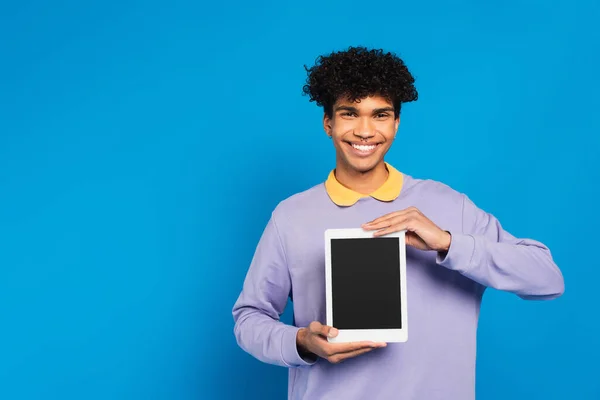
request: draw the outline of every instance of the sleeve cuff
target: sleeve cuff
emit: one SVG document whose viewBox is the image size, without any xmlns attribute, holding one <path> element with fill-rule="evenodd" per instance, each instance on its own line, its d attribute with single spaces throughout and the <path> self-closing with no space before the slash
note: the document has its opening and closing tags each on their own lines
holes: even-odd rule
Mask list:
<svg viewBox="0 0 600 400">
<path fill-rule="evenodd" d="M 300 328 L 292 326 L 287 328 L 283 335 L 282 340 L 282 359 L 285 365 L 289 367 L 295 367 L 310 366 L 316 363 L 316 360 L 302 358 L 298 352 L 296 341 L 297 333 Z"/>
<path fill-rule="evenodd" d="M 475 250 L 475 240 L 473 236 L 467 234 L 453 233 L 451 232 L 452 240 L 448 252 L 444 253 L 437 252 L 436 261 L 437 263 L 449 269 L 463 273 L 467 271 L 471 268 L 472 261 Z"/>
</svg>

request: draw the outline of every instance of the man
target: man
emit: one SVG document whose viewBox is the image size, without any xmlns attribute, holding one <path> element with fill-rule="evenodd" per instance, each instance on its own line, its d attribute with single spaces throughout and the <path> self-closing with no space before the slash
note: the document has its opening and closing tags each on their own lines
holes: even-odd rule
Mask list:
<svg viewBox="0 0 600 400">
<path fill-rule="evenodd" d="M 401 104 L 418 99 L 413 78 L 402 60 L 393 54 L 359 47 L 319 57 L 313 67 L 307 68 L 308 76 L 303 92 L 324 109 L 323 125 L 336 150 L 336 163 L 325 182 L 282 201 L 274 210 L 259 242 L 240 295 L 233 309 L 237 342 L 246 351 L 261 361 L 289 368 L 288 399 L 449 399 L 466 400 L 475 398 L 476 331 L 482 294 L 487 287 L 514 293 L 524 299 L 554 299 L 564 291 L 563 277 L 545 244 L 529 239 L 518 239 L 503 229 L 495 217 L 479 208 L 466 196 L 439 182 L 414 178 L 400 172 L 383 159 L 394 141 L 399 125 Z M 325 326 L 325 288 L 324 231 L 329 228 L 355 228 L 371 229 L 376 236 L 407 229 L 407 290 L 411 335 L 406 343 L 329 343 L 325 337 L 337 335 L 335 327 Z M 279 320 L 289 297 L 293 301 L 294 325 L 286 325 Z"/>
</svg>

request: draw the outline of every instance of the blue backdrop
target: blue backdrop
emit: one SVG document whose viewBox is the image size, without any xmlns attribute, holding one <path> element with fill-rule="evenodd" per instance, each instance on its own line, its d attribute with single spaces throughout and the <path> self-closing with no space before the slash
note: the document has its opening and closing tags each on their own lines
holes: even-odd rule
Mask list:
<svg viewBox="0 0 600 400">
<path fill-rule="evenodd" d="M 135 1 L 29 1 L 2 3 L 0 24 L 0 399 L 280 399 L 286 397 L 286 369 L 262 364 L 240 350 L 235 343 L 231 313 L 256 245 L 273 207 L 285 197 L 323 181 L 334 164 L 334 151 L 321 126 L 321 110 L 301 95 L 307 65 L 319 54 L 358 44 L 388 49 L 402 56 L 416 77 L 420 100 L 404 107 L 398 139 L 386 160 L 415 177 L 437 179 L 467 193 L 479 206 L 495 214 L 512 234 L 540 239 L 549 246 L 566 279 L 566 294 L 555 302 L 527 302 L 505 293 L 489 290 L 483 300 L 478 342 L 477 393 L 480 399 L 600 399 L 600 357 L 597 289 L 600 273 L 597 252 L 600 127 L 600 31 L 594 26 L 600 16 L 600 3 L 594 0 L 565 1 L 429 2 L 258 2 L 223 3 Z"/>
</svg>

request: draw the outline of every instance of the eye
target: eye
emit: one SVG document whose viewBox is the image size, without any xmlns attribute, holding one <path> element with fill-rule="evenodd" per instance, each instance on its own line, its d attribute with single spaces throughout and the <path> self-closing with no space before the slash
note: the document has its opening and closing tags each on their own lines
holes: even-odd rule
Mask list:
<svg viewBox="0 0 600 400">
<path fill-rule="evenodd" d="M 377 114 L 376 118 L 381 119 L 387 118 L 390 115 L 387 113 L 380 113 L 378 114 Z"/>
<path fill-rule="evenodd" d="M 344 112 L 343 111 L 341 115 L 347 117 L 352 117 L 357 115 L 353 112 L 347 111 Z"/>
</svg>

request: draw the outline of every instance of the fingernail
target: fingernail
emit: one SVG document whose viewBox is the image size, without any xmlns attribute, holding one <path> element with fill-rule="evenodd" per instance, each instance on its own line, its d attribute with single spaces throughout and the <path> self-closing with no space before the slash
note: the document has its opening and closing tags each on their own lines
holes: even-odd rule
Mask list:
<svg viewBox="0 0 600 400">
<path fill-rule="evenodd" d="M 337 336 L 338 332 L 339 331 L 335 328 L 331 328 L 328 334 L 329 337 L 333 337 Z"/>
</svg>

